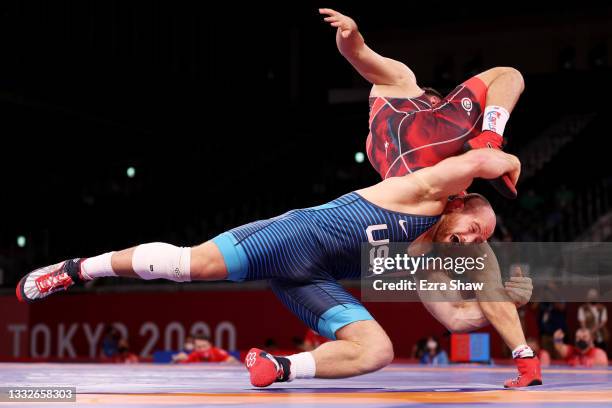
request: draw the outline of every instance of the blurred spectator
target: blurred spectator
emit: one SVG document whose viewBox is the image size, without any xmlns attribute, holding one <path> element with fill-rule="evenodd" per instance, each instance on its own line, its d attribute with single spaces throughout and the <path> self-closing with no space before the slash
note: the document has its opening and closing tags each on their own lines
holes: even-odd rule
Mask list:
<svg viewBox="0 0 612 408">
<path fill-rule="evenodd" d="M 183 346 L 182 352 L 186 353 L 187 354 L 191 353 L 194 349 L 194 340 L 193 336 L 187 336 L 184 341 Z"/>
<path fill-rule="evenodd" d="M 330 340 L 320 335 L 313 330 L 309 329 L 306 334 L 304 340 L 302 344 L 302 349 L 305 351 L 310 351 L 315 349 L 321 345 L 321 344 L 325 343 Z"/>
<path fill-rule="evenodd" d="M 539 359 L 542 367 L 548 367 L 551 361 L 550 354 L 547 350 L 541 349 L 538 341 L 534 338 L 527 338 L 527 344 L 533 351 Z"/>
<path fill-rule="evenodd" d="M 441 348 L 439 343 L 436 338 L 429 336 L 425 344 L 425 351 L 420 359 L 420 364 L 440 365 L 444 365 L 449 363 L 448 354 Z"/>
<path fill-rule="evenodd" d="M 426 351 L 427 338 L 422 338 L 417 341 L 417 342 L 413 347 L 411 353 L 411 358 L 415 359 L 420 361 Z"/>
<path fill-rule="evenodd" d="M 538 325 L 540 336 L 540 344 L 543 349 L 547 350 L 550 354 L 556 353 L 553 341 L 553 334 L 560 329 L 565 332 L 567 331 L 567 326 L 565 304 L 558 302 L 543 302 L 538 305 Z"/>
<path fill-rule="evenodd" d="M 107 325 L 104 332 L 104 336 L 102 342 L 102 357 L 107 359 L 111 359 L 115 357 L 118 351 L 119 343 L 121 336 L 117 328 L 112 325 Z"/>
<path fill-rule="evenodd" d="M 577 317 L 581 327 L 590 331 L 592 335 L 595 346 L 607 351 L 607 345 L 609 333 L 606 326 L 608 318 L 606 306 L 599 302 L 599 295 L 597 289 L 590 289 L 587 294 L 587 302 L 579 307 Z"/>
<path fill-rule="evenodd" d="M 606 353 L 600 348 L 594 346 L 592 336 L 590 331 L 586 329 L 581 328 L 576 331 L 574 345 L 568 345 L 563 343 L 563 339 L 565 335 L 562 330 L 557 330 L 554 334 L 554 341 L 555 347 L 559 355 L 571 366 L 590 367 L 607 367 L 608 363 L 608 359 Z"/>
<path fill-rule="evenodd" d="M 190 354 L 180 353 L 173 358 L 174 362 L 186 363 L 207 362 L 237 362 L 237 360 L 226 351 L 222 349 L 212 346 L 209 338 L 203 335 L 194 336 L 194 349 Z"/>
<path fill-rule="evenodd" d="M 187 336 L 184 341 L 183 344 L 182 350 L 177 353 L 177 354 L 172 355 L 172 361 L 175 362 L 182 361 L 186 359 L 190 353 L 194 351 L 195 346 L 194 345 L 194 337 L 192 336 Z"/>
<path fill-rule="evenodd" d="M 115 355 L 113 359 L 114 362 L 119 363 L 131 364 L 140 362 L 137 355 L 131 352 L 130 353 L 128 340 L 126 338 L 122 338 L 118 343 L 117 353 Z"/>
</svg>

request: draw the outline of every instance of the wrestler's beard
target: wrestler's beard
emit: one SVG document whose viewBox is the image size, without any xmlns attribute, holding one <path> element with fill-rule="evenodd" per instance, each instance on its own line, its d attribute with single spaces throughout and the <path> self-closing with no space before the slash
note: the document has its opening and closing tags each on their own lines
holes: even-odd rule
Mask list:
<svg viewBox="0 0 612 408">
<path fill-rule="evenodd" d="M 446 214 L 441 218 L 433 236 L 433 242 L 450 242 L 448 238 L 452 233 L 453 228 L 455 223 L 454 222 L 454 214 Z"/>
</svg>

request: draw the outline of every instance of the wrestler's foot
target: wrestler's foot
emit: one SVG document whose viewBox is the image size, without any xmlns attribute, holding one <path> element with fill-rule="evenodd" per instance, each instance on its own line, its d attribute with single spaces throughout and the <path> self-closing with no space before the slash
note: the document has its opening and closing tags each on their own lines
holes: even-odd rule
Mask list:
<svg viewBox="0 0 612 408">
<path fill-rule="evenodd" d="M 255 348 L 249 350 L 245 359 L 245 365 L 250 375 L 250 380 L 252 385 L 258 387 L 266 387 L 275 382 L 285 382 L 289 380 L 290 370 L 290 362 L 287 358 L 279 357 L 275 357 L 265 351 Z"/>
<path fill-rule="evenodd" d="M 502 150 L 504 142 L 503 137 L 493 131 L 487 130 L 466 142 L 463 147 L 464 151 L 483 148 L 490 148 Z M 500 194 L 506 198 L 513 199 L 517 198 L 517 189 L 508 175 L 504 175 L 496 179 L 490 180 L 489 181 L 492 185 Z"/>
<path fill-rule="evenodd" d="M 518 377 L 515 379 L 509 379 L 504 384 L 504 388 L 512 388 L 542 385 L 541 365 L 539 359 L 535 356 L 530 358 L 517 358 L 514 360 L 517 366 L 519 373 Z"/>
<path fill-rule="evenodd" d="M 25 303 L 32 303 L 41 300 L 54 293 L 60 291 L 64 291 L 75 284 L 84 281 L 80 273 L 82 258 L 76 258 L 34 270 L 22 278 L 19 282 L 16 288 L 16 295 L 19 301 Z"/>
</svg>

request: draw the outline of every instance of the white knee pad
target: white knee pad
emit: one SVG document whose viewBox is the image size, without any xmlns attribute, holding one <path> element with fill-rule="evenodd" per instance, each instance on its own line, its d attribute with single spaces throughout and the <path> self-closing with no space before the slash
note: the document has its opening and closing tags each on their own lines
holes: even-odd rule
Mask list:
<svg viewBox="0 0 612 408">
<path fill-rule="evenodd" d="M 145 280 L 158 279 L 165 279 L 180 282 L 190 281 L 190 268 L 191 248 L 187 247 L 177 247 L 169 244 L 159 243 L 150 243 L 137 246 L 132 257 L 132 267 L 135 273 Z"/>
</svg>

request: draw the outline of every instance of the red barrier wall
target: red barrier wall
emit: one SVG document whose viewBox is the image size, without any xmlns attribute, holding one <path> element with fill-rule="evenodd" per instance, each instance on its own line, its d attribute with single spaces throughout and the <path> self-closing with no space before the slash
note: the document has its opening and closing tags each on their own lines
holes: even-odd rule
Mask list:
<svg viewBox="0 0 612 408">
<path fill-rule="evenodd" d="M 250 291 L 147 292 L 88 294 L 68 294 L 53 297 L 44 302 L 31 305 L 20 305 L 13 296 L 0 297 L 0 359 L 25 358 L 56 359 L 98 358 L 105 325 L 115 323 L 128 335 L 132 349 L 145 358 L 153 351 L 161 349 L 176 349 L 184 336 L 194 331 L 209 334 L 217 345 L 227 348 L 247 349 L 253 346 L 262 346 L 267 338 L 273 338 L 281 349 L 293 348 L 292 337 L 303 337 L 306 327 L 279 302 L 269 290 Z M 419 338 L 429 335 L 437 335 L 448 350 L 448 340 L 443 337 L 445 330 L 419 303 L 367 303 L 366 306 L 392 338 L 397 357 L 409 357 L 412 347 Z M 495 358 L 502 355 L 502 342 L 497 334 L 486 328 L 492 335 L 491 353 Z M 568 320 L 572 322 L 576 305 L 568 307 Z M 532 318 L 529 330 L 535 336 Z"/>
<path fill-rule="evenodd" d="M 18 303 L 14 296 L 0 296 L 0 359 L 6 359 L 30 354 L 29 353 L 28 333 L 29 311 L 28 305 Z"/>
</svg>

